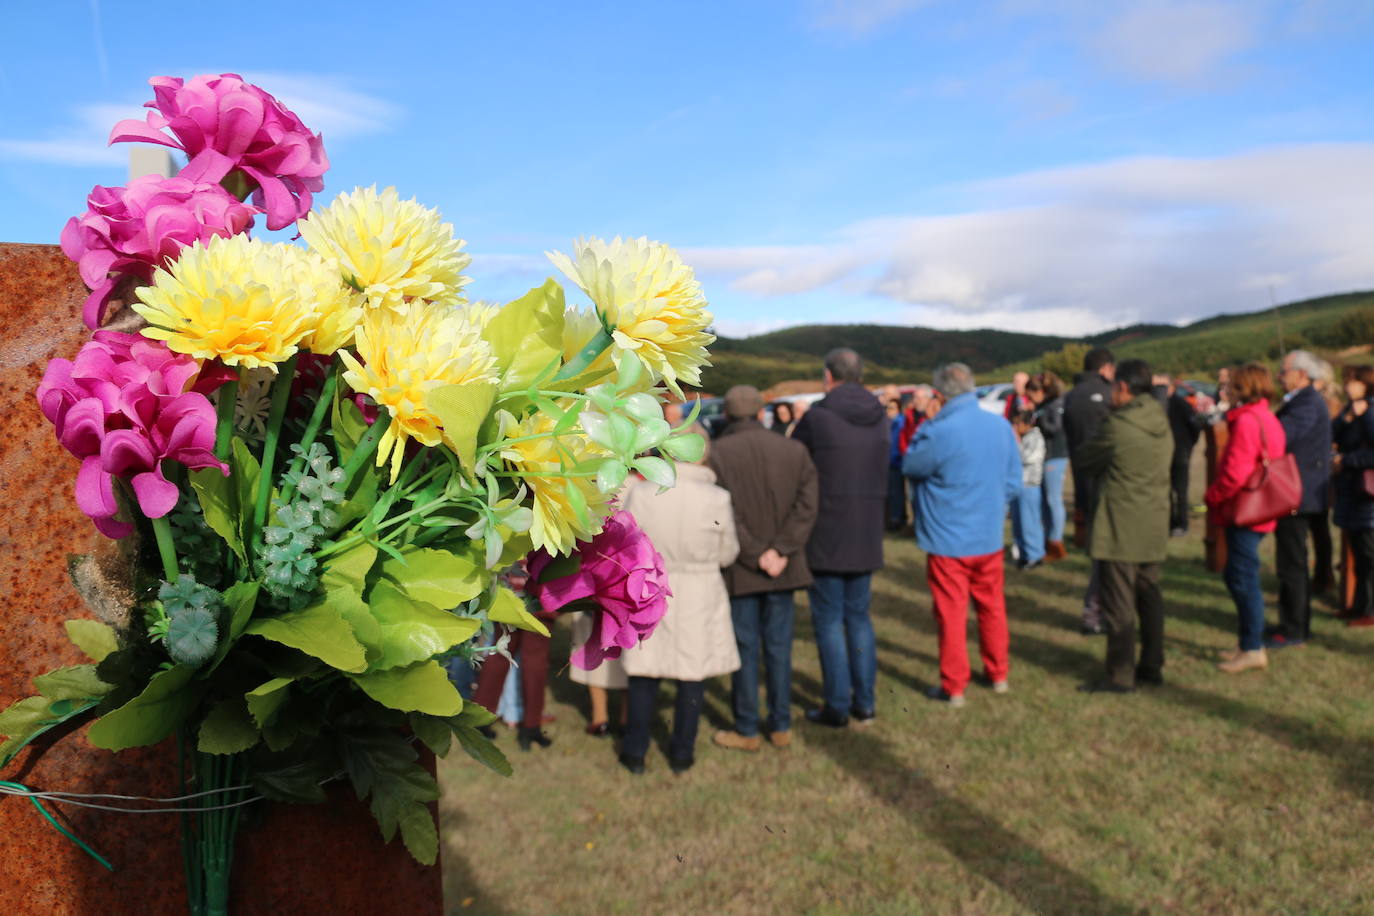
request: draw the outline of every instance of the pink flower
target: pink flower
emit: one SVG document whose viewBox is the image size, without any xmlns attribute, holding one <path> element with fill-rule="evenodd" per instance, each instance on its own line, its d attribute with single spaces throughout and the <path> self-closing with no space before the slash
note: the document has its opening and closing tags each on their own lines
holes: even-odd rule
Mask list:
<svg viewBox="0 0 1374 916">
<path fill-rule="evenodd" d="M 174 460 L 190 468 L 219 467 L 227 476 L 229 468 L 214 458 L 215 411 L 196 381 L 200 368 L 193 358 L 171 352 L 164 344 L 140 336 L 99 330 L 73 360 L 51 359 L 36 393 L 43 414 L 53 423 L 60 443 L 82 462 L 76 483 L 76 502 L 103 534 L 116 538 L 130 534 L 131 526 L 116 520 L 115 477 L 129 480 L 143 513 L 152 519 L 164 516 L 177 504 L 178 488 L 163 476 L 161 461 Z M 207 386 L 223 379 L 214 375 Z"/>
<path fill-rule="evenodd" d="M 596 668 L 604 658 L 617 658 L 623 648 L 631 648 L 648 637 L 666 612 L 670 589 L 662 558 L 628 512 L 620 511 L 608 518 L 601 533 L 590 541 L 579 544 L 580 567 L 575 573 L 540 582 L 540 576 L 555 559 L 543 550 L 530 555 L 527 593 L 537 598 L 545 611 L 555 611 L 574 601 L 589 599 L 599 606 L 588 641 L 571 655 L 571 663 L 587 671 Z"/>
<path fill-rule="evenodd" d="M 70 218 L 61 235 L 61 247 L 67 256 L 78 263 L 82 279 L 91 290 L 82 315 L 88 327 L 98 328 L 106 304 L 122 280 L 130 278 L 145 284 L 151 281 L 155 269 L 176 258 L 182 247 L 197 241 L 204 243 L 214 236 L 230 236 L 251 228 L 257 209 L 241 202 L 218 184 L 151 175 L 133 180 L 127 188 L 96 186 L 88 197 L 88 210 L 83 216 Z"/>
<path fill-rule="evenodd" d="M 119 122 L 112 131 L 110 142 L 151 142 L 184 150 L 190 159 L 181 176 L 208 182 L 219 182 L 237 168 L 257 185 L 252 200 L 265 211 L 269 229 L 281 229 L 309 211 L 313 193 L 323 189 L 322 177 L 329 165 L 320 136 L 310 132 L 296 116 L 271 95 L 232 73 L 198 76 L 188 82 L 172 77 L 150 78 L 156 98 L 144 105 L 157 110 L 142 121 L 131 119 Z M 163 133 L 163 128 L 171 130 L 172 138 Z"/>
</svg>

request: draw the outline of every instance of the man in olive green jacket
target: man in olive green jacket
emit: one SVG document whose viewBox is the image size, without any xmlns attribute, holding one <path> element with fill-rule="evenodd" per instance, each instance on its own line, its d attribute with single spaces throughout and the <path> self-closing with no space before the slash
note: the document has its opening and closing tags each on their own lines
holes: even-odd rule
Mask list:
<svg viewBox="0 0 1374 916">
<path fill-rule="evenodd" d="M 1095 475 L 1099 481 L 1099 496 L 1091 527 L 1090 553 L 1093 560 L 1101 563 L 1101 593 L 1107 640 L 1105 680 L 1084 685 L 1084 691 L 1122 693 L 1133 692 L 1136 683 L 1162 684 L 1163 648 L 1163 602 L 1159 586 L 1160 567 L 1167 554 L 1170 504 L 1170 464 L 1174 445 L 1166 413 L 1152 393 L 1152 369 L 1142 360 L 1128 360 L 1118 364 L 1112 390 L 1113 410 L 1096 435 L 1075 455 L 1076 471 Z M 1140 620 L 1141 652 L 1138 666 L 1135 657 L 1136 617 Z"/>
</svg>

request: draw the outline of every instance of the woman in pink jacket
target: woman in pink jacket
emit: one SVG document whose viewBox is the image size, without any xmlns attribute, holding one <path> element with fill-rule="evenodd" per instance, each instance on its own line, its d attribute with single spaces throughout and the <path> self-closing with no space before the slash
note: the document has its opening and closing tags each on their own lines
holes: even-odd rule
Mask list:
<svg viewBox="0 0 1374 916">
<path fill-rule="evenodd" d="M 1263 644 L 1265 605 L 1260 583 L 1259 545 L 1264 535 L 1275 530 L 1276 522 L 1271 521 L 1250 527 L 1239 527 L 1232 522 L 1231 503 L 1261 463 L 1262 453 L 1274 460 L 1285 453 L 1286 437 L 1281 424 L 1270 408 L 1275 389 L 1270 371 L 1263 365 L 1252 363 L 1233 370 L 1230 377 L 1232 407 L 1226 416 L 1229 438 L 1219 464 L 1215 479 L 1207 491 L 1205 500 L 1210 512 L 1225 524 L 1227 555 L 1224 579 L 1237 608 L 1239 641 L 1238 650 L 1226 653 L 1219 670 L 1232 674 L 1266 668 L 1268 663 Z"/>
</svg>

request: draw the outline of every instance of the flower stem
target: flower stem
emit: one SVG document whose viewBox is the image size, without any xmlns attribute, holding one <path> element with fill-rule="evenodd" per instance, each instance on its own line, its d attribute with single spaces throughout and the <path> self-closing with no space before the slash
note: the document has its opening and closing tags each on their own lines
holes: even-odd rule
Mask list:
<svg viewBox="0 0 1374 916">
<path fill-rule="evenodd" d="M 269 413 L 265 434 L 261 467 L 250 532 L 249 542 L 254 543 L 266 520 L 272 487 L 275 456 L 295 371 L 297 355 L 293 354 L 281 367 L 273 384 Z"/>
<path fill-rule="evenodd" d="M 345 480 L 345 488 L 349 485 L 357 472 L 375 453 L 380 439 L 390 424 L 389 412 L 383 407 L 379 406 L 377 416 L 368 430 L 360 440 L 344 466 Z M 398 442 L 397 447 L 402 447 Z"/>
<path fill-rule="evenodd" d="M 292 461 L 292 468 L 304 467 L 305 460 L 304 454 L 314 442 L 322 425 L 324 415 L 331 407 L 338 379 L 336 364 L 331 364 L 312 414 L 299 442 L 303 454 Z M 289 503 L 295 488 L 289 484 L 284 484 L 280 497 L 283 503 Z"/>
<path fill-rule="evenodd" d="M 236 377 L 221 385 L 218 396 L 215 454 L 216 458 L 223 462 L 228 460 L 234 428 L 234 417 L 240 378 Z"/>
<path fill-rule="evenodd" d="M 610 331 L 603 325 L 588 343 L 567 363 L 562 367 L 554 377 L 552 381 L 557 382 L 573 378 L 587 370 L 597 358 L 613 344 L 613 337 Z"/>
<path fill-rule="evenodd" d="M 170 583 L 177 582 L 179 574 L 174 543 L 169 521 L 166 516 L 150 519 L 153 529 L 166 581 Z"/>
</svg>

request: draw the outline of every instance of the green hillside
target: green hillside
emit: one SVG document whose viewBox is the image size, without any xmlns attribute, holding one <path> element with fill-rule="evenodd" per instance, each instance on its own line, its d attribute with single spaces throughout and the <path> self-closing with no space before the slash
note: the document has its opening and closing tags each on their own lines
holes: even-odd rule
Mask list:
<svg viewBox="0 0 1374 916">
<path fill-rule="evenodd" d="M 986 380 L 1006 379 L 1017 369 L 1039 370 L 1044 354 L 1061 354 L 1076 362 L 1083 346 L 1110 346 L 1118 358 L 1143 358 L 1160 370 L 1193 375 L 1213 373 L 1217 367 L 1255 359 L 1274 360 L 1280 352 L 1280 326 L 1284 350 L 1303 346 L 1330 356 L 1348 348 L 1374 344 L 1374 292 L 1353 292 L 1300 301 L 1253 313 L 1218 315 L 1183 327 L 1145 323 L 1079 338 L 985 330 L 945 331 L 914 327 L 867 325 L 811 325 L 794 327 L 748 338 L 720 338 L 711 349 L 714 366 L 703 372 L 703 389 L 719 394 L 734 384 L 748 383 L 764 388 L 786 380 L 819 378 L 823 355 L 833 347 L 848 346 L 862 354 L 869 366 L 868 379 L 871 383 L 926 381 L 935 366 L 950 361 L 964 361 Z"/>
</svg>

